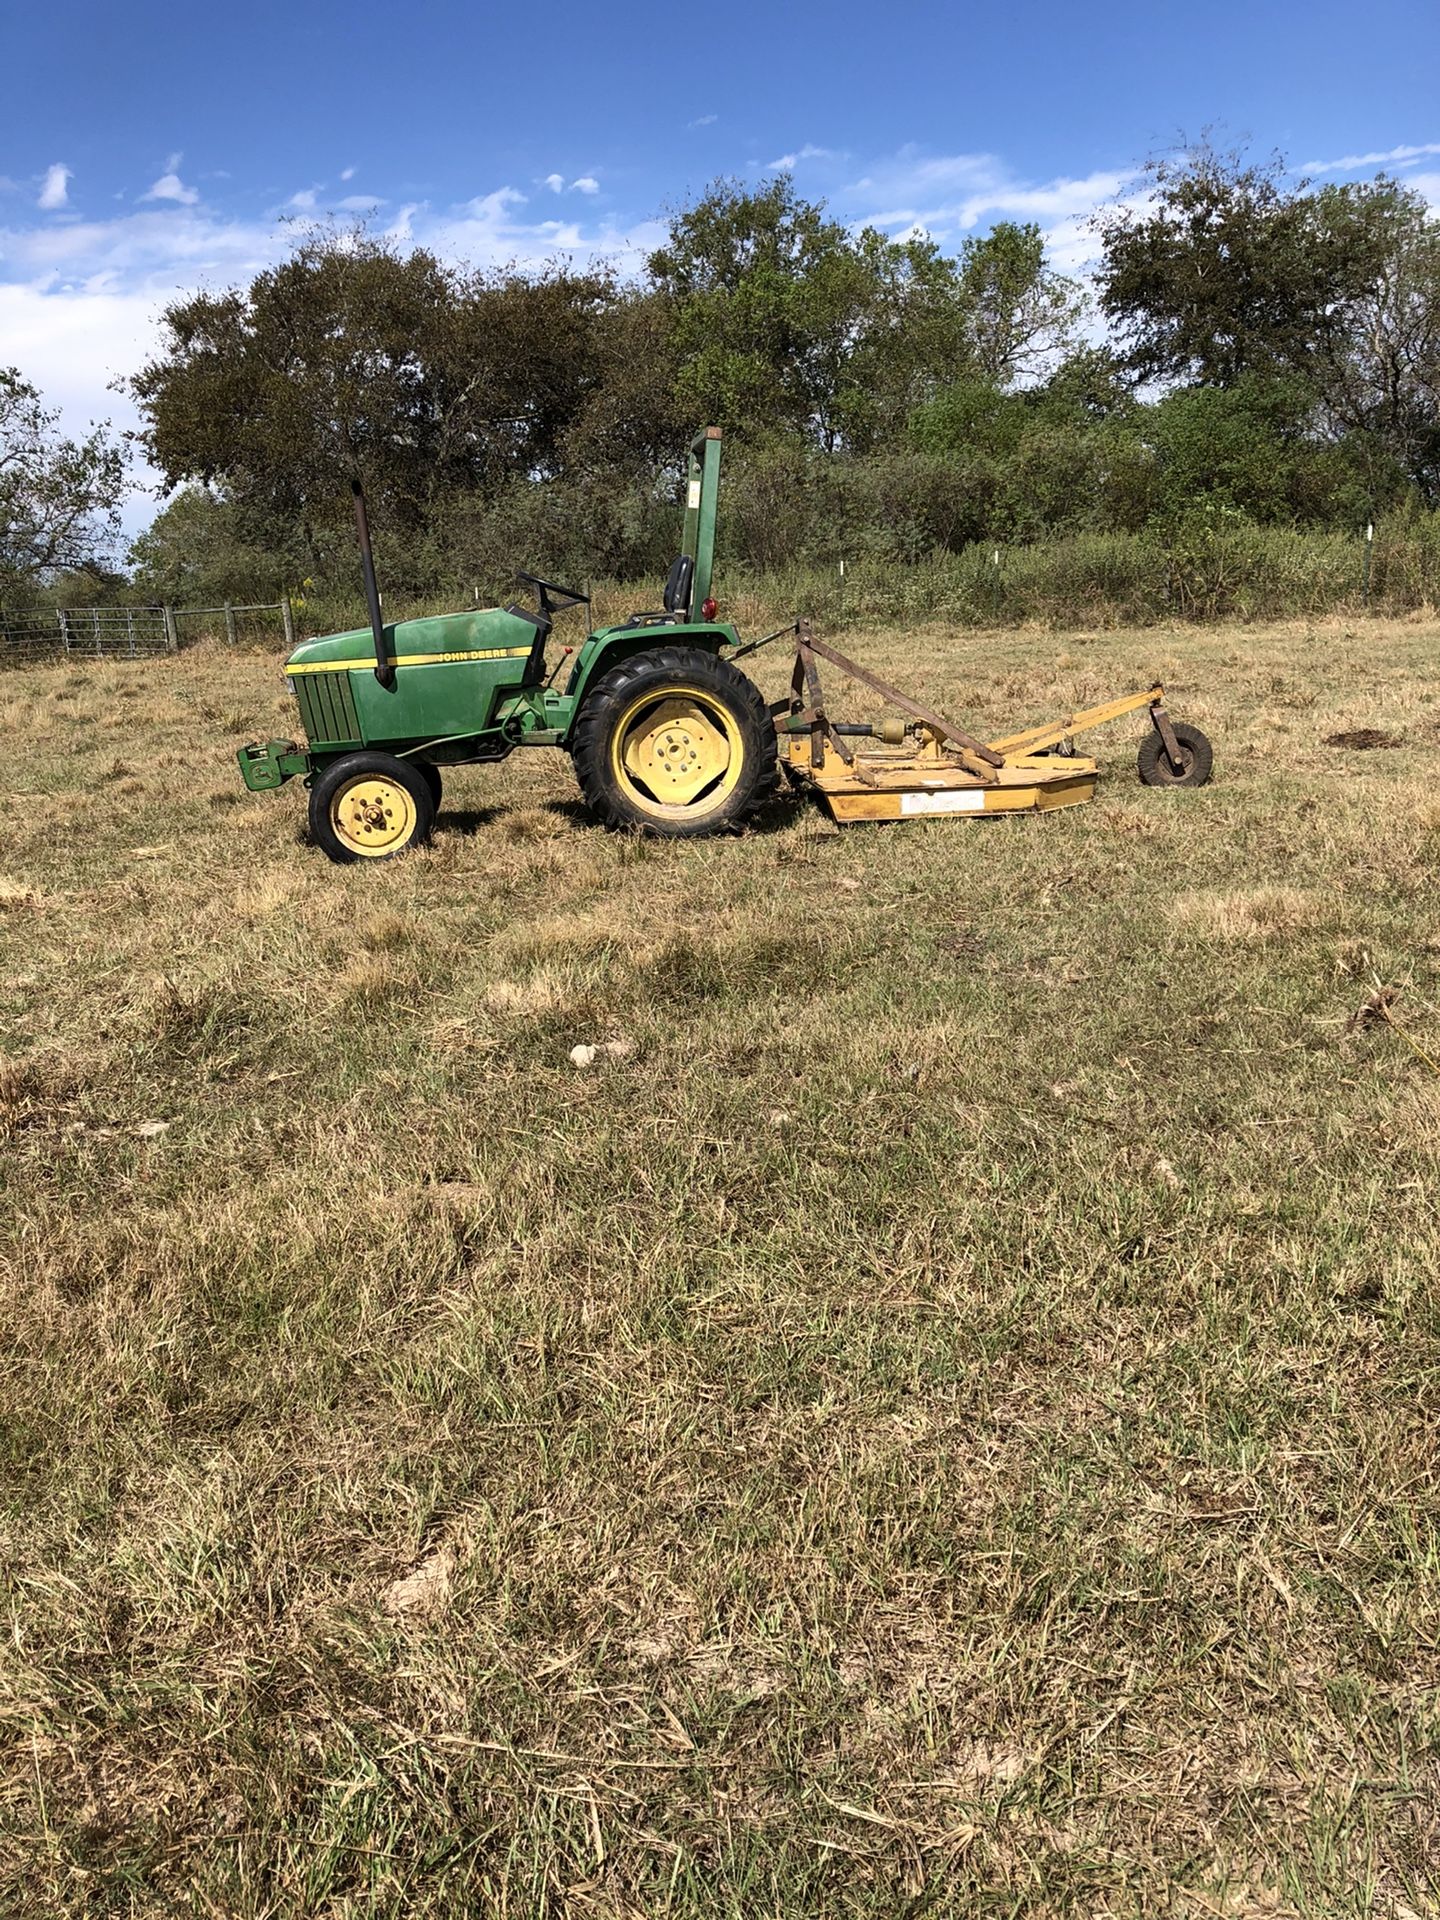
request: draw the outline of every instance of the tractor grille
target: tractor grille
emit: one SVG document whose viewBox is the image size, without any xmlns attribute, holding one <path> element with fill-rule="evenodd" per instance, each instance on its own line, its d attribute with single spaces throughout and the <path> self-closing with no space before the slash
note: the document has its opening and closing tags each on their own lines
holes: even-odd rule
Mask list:
<svg viewBox="0 0 1440 1920">
<path fill-rule="evenodd" d="M 361 734 L 348 671 L 312 673 L 294 676 L 292 680 L 304 727 L 311 746 L 326 744 L 359 744 Z"/>
</svg>

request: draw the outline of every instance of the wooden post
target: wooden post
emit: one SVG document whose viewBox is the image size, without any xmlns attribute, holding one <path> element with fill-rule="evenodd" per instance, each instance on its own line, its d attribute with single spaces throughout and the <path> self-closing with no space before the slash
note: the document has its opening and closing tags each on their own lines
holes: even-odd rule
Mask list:
<svg viewBox="0 0 1440 1920">
<path fill-rule="evenodd" d="M 227 601 L 224 606 L 226 624 L 227 640 L 232 647 L 236 642 L 236 624 L 234 610 L 232 604 Z"/>
<path fill-rule="evenodd" d="M 178 651 L 178 633 L 175 612 L 172 606 L 167 603 L 162 608 L 165 630 L 167 651 L 173 653 Z"/>
<path fill-rule="evenodd" d="M 134 619 L 134 613 L 133 608 L 127 608 L 128 655 L 132 659 L 136 657 L 136 649 Z"/>
<path fill-rule="evenodd" d="M 103 653 L 101 626 L 98 609 L 92 609 L 92 627 L 94 639 L 94 654 L 97 659 L 101 658 Z"/>
<path fill-rule="evenodd" d="M 293 610 L 289 589 L 283 592 L 280 606 L 285 640 L 288 648 L 293 649 L 295 645 L 295 632 Z"/>
<path fill-rule="evenodd" d="M 68 656 L 71 650 L 71 641 L 67 615 L 64 609 L 57 610 L 57 617 L 62 637 L 64 652 Z"/>
</svg>

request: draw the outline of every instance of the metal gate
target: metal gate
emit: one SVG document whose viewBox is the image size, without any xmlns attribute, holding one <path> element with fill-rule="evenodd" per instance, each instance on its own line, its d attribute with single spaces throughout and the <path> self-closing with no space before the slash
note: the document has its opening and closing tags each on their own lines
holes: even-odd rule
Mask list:
<svg viewBox="0 0 1440 1920">
<path fill-rule="evenodd" d="M 161 607 L 103 607 L 17 615 L 0 620 L 0 662 L 16 663 L 28 658 L 67 656 L 139 658 L 171 651 L 175 645 L 173 621 Z"/>
</svg>

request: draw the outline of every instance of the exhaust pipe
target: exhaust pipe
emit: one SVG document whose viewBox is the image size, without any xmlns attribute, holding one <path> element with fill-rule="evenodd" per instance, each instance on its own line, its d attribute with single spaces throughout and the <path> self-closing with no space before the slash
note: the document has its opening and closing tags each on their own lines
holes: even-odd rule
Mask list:
<svg viewBox="0 0 1440 1920">
<path fill-rule="evenodd" d="M 375 676 L 380 685 L 387 690 L 393 689 L 396 681 L 396 671 L 387 651 L 365 500 L 362 486 L 358 477 L 351 480 L 357 534 L 376 658 Z"/>
</svg>

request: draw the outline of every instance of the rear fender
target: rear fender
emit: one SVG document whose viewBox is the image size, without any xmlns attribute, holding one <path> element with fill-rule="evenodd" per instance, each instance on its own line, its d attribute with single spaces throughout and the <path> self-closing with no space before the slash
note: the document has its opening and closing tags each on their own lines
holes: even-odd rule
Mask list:
<svg viewBox="0 0 1440 1920">
<path fill-rule="evenodd" d="M 581 647 L 565 691 L 570 705 L 569 717 L 556 743 L 565 746 L 589 690 L 614 667 L 640 654 L 665 647 L 690 646 L 719 656 L 738 643 L 738 635 L 732 626 L 716 624 L 695 625 L 657 625 L 635 628 L 611 629 L 591 636 Z"/>
</svg>

